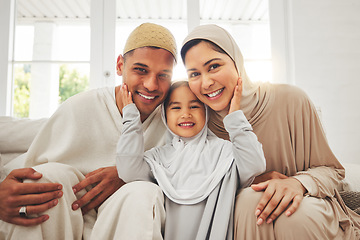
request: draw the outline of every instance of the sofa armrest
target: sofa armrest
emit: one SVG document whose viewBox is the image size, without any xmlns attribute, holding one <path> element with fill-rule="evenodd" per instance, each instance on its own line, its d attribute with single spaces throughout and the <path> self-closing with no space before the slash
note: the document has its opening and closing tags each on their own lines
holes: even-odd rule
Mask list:
<svg viewBox="0 0 360 240">
<path fill-rule="evenodd" d="M 0 181 L 8 174 L 10 170 L 23 167 L 23 161 L 21 155 L 27 151 L 33 140 L 41 128 L 47 120 L 46 118 L 38 119 L 21 119 L 5 116 L 0 116 L 0 177 Z"/>
<path fill-rule="evenodd" d="M 4 116 L 0 116 L 0 153 L 4 154 L 5 153 L 23 153 L 27 151 L 30 145 L 38 132 L 43 125 L 47 120 L 46 118 L 40 119 L 21 119 L 10 117 Z"/>
<path fill-rule="evenodd" d="M 349 208 L 355 212 L 360 215 L 360 200 L 359 202 L 360 196 L 360 192 L 348 191 L 341 191 L 340 194 L 344 202 Z"/>
<path fill-rule="evenodd" d="M 342 164 L 345 169 L 345 177 L 338 189 L 341 197 L 346 205 L 352 210 L 358 214 L 360 214 L 360 200 L 359 202 L 360 196 L 360 164 L 348 163 L 342 163 Z"/>
<path fill-rule="evenodd" d="M 339 190 L 341 191 L 345 191 L 360 192 L 360 164 L 350 163 L 342 163 L 342 164 L 345 169 L 345 176 L 344 180 L 343 180 Z"/>
</svg>

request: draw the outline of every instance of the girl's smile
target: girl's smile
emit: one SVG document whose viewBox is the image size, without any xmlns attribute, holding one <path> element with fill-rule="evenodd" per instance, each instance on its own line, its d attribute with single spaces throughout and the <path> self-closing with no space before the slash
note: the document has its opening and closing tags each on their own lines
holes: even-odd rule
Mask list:
<svg viewBox="0 0 360 240">
<path fill-rule="evenodd" d="M 205 125 L 206 117 L 205 107 L 203 103 L 201 103 L 187 85 L 184 85 L 174 89 L 170 95 L 170 98 L 166 108 L 166 118 L 167 124 L 170 130 L 175 134 L 179 136 L 188 138 L 196 135 L 202 130 Z"/>
</svg>

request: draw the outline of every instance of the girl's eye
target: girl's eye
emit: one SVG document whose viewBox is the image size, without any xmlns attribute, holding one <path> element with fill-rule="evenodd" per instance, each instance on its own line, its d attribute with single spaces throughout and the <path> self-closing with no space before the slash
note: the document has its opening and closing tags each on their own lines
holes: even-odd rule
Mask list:
<svg viewBox="0 0 360 240">
<path fill-rule="evenodd" d="M 211 65 L 209 70 L 212 70 L 217 68 L 221 65 L 217 64 L 213 64 Z"/>
<path fill-rule="evenodd" d="M 191 109 L 201 108 L 199 106 L 195 105 L 194 106 L 190 106 L 190 110 Z"/>
<path fill-rule="evenodd" d="M 175 110 L 180 109 L 180 107 L 172 107 L 169 109 Z"/>
<path fill-rule="evenodd" d="M 190 73 L 189 78 L 193 78 L 199 76 L 200 74 L 196 72 L 192 72 L 194 73 Z"/>
</svg>

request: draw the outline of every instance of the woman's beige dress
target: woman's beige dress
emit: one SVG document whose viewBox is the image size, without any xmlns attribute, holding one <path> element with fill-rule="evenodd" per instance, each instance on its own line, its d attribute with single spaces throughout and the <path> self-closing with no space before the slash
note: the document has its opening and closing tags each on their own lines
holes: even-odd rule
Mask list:
<svg viewBox="0 0 360 240">
<path fill-rule="evenodd" d="M 234 40 L 227 31 L 215 25 L 204 25 L 196 28 L 184 39 L 184 44 L 193 39 L 206 39 L 220 46 L 233 60 L 243 83 L 243 90 L 241 107 L 263 147 L 267 165 L 266 171 L 276 171 L 286 175 L 296 177 L 306 189 L 307 193 L 296 212 L 288 218 L 283 214 L 275 221 L 269 224 L 256 225 L 255 208 L 261 198 L 262 192 L 255 192 L 250 187 L 243 190 L 237 195 L 235 213 L 235 239 L 360 239 L 360 216 L 347 208 L 336 190 L 339 183 L 345 176 L 345 171 L 330 149 L 315 108 L 306 94 L 297 87 L 279 84 L 261 83 L 256 84 L 251 82 L 245 72 L 242 54 Z M 222 117 L 213 111 L 209 122 L 211 131 L 223 138 L 228 137 L 222 123 Z"/>
</svg>

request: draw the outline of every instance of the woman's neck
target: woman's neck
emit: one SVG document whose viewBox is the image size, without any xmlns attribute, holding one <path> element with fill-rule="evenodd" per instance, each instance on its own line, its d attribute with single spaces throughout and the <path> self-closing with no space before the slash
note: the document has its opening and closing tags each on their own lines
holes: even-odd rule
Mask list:
<svg viewBox="0 0 360 240">
<path fill-rule="evenodd" d="M 230 106 L 228 105 L 226 108 L 220 111 L 214 111 L 223 118 L 225 118 L 226 114 L 227 116 L 229 111 Z"/>
</svg>

